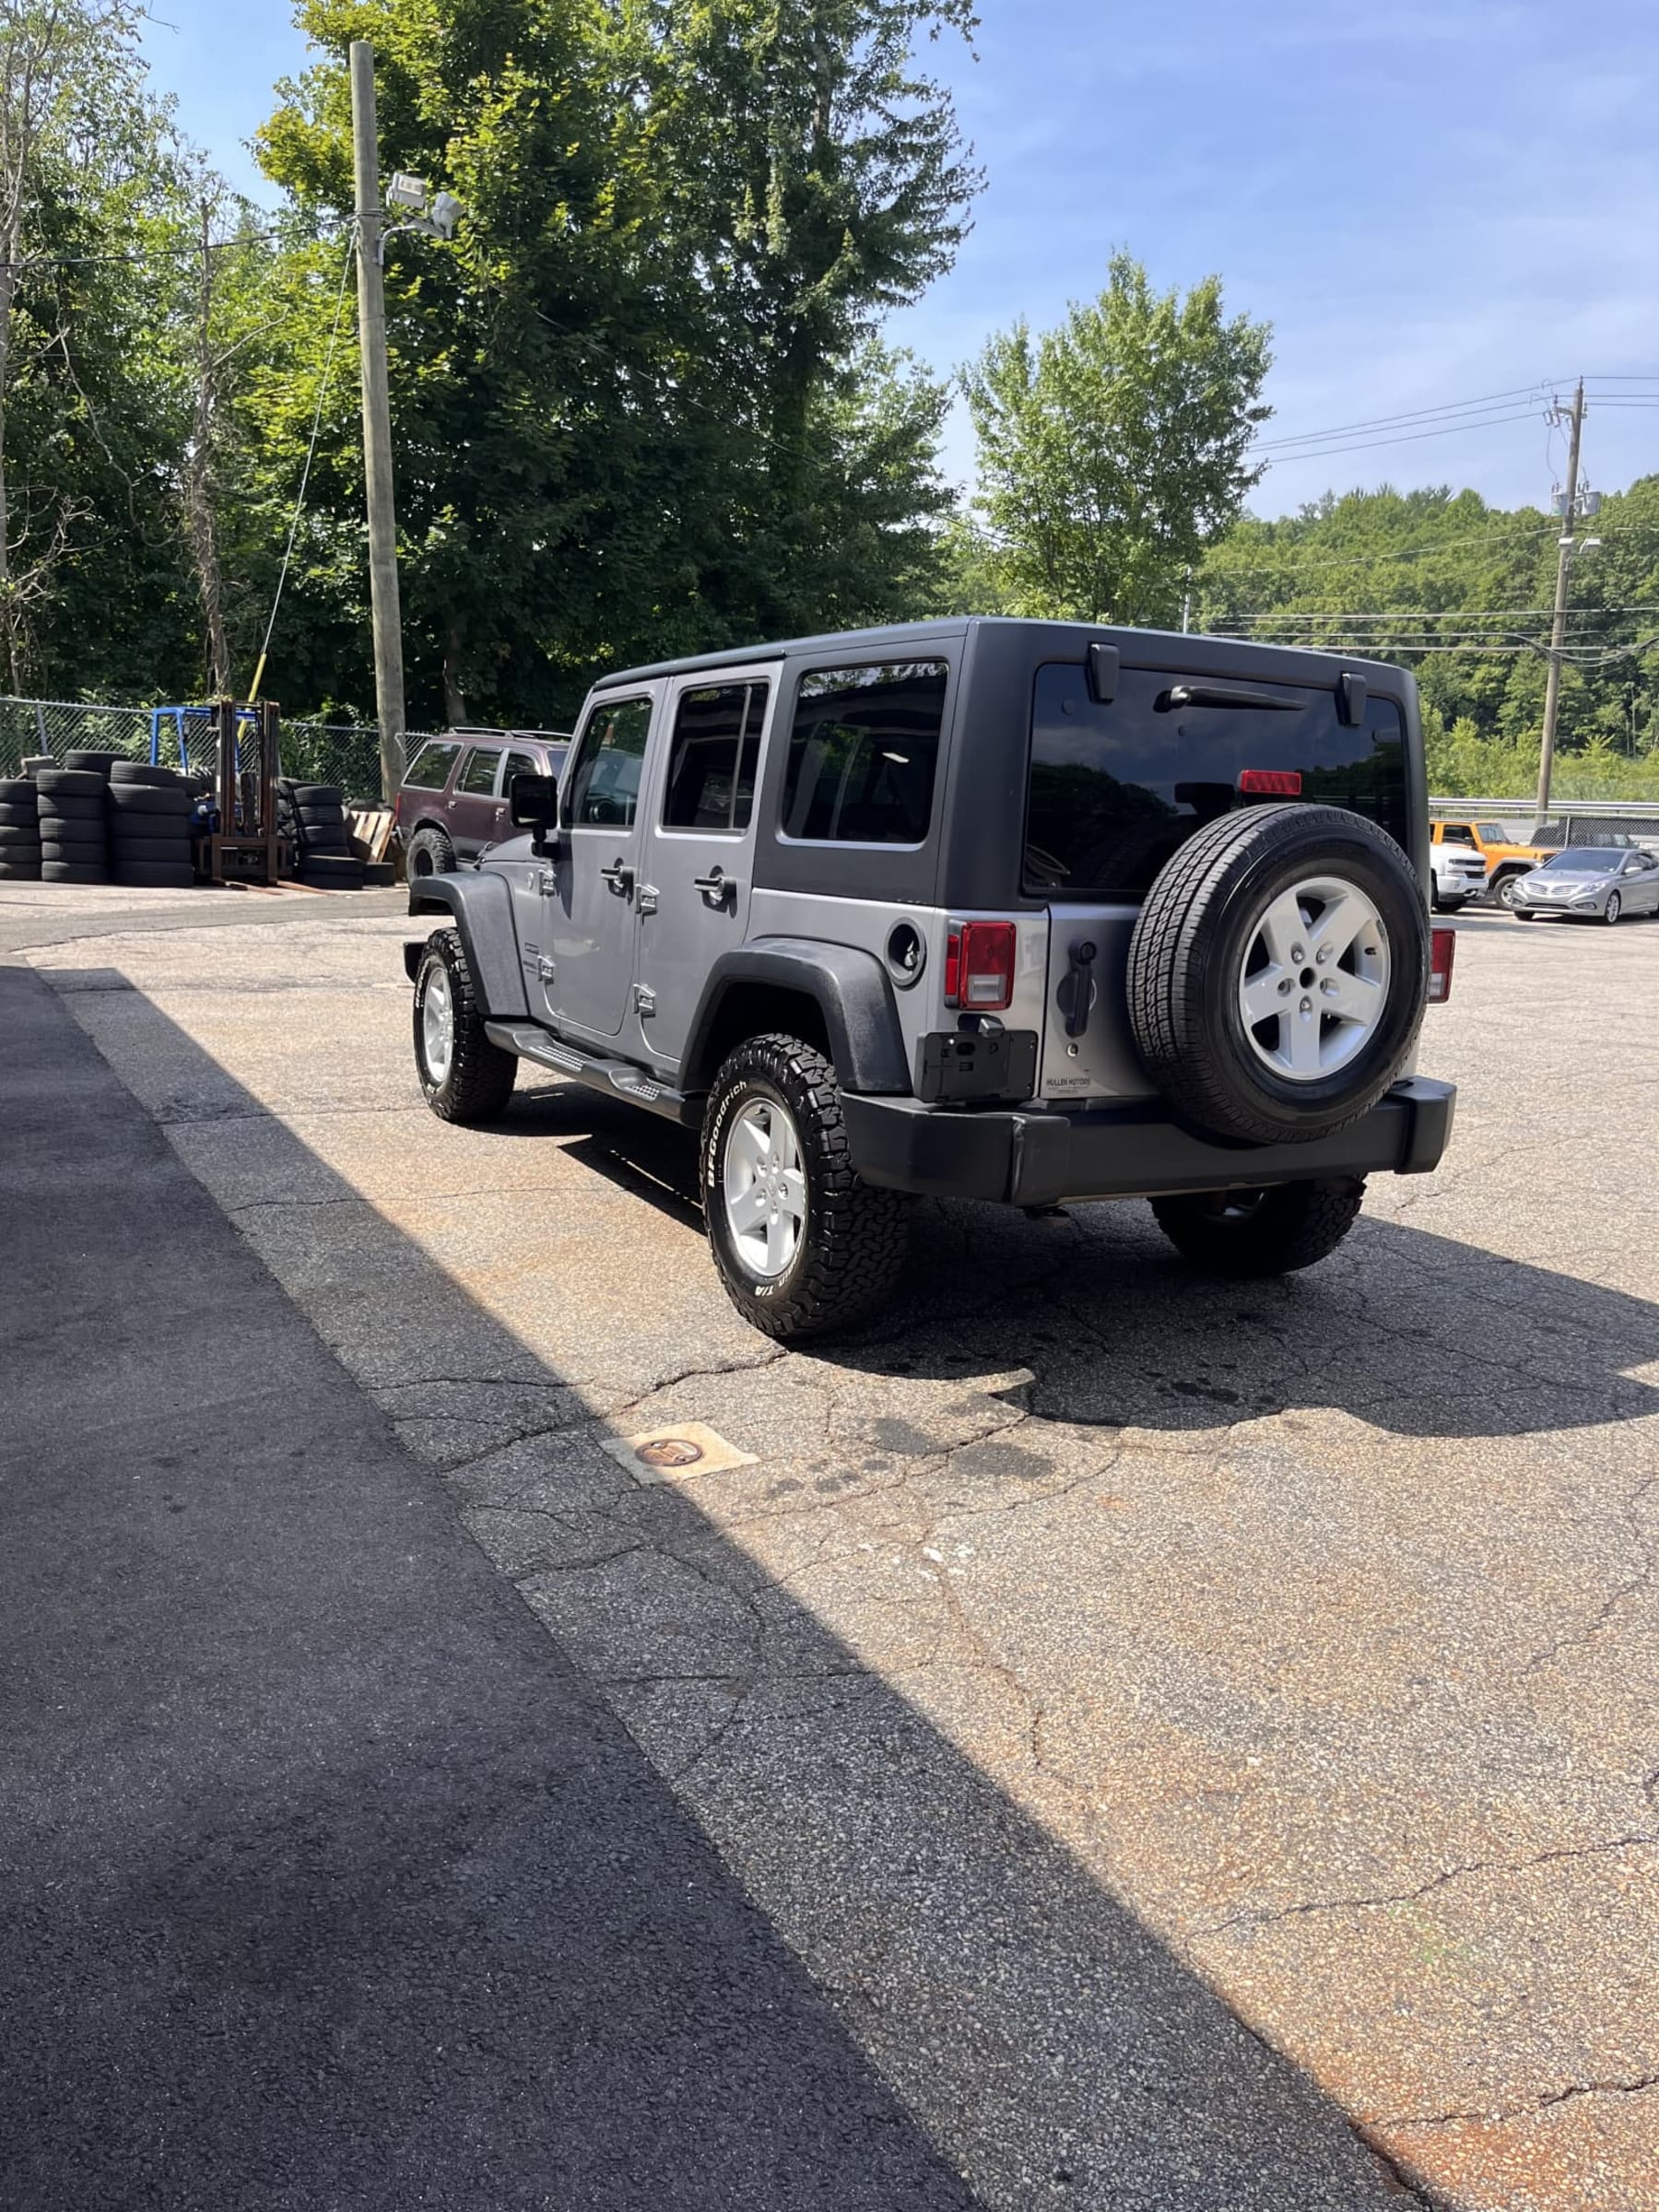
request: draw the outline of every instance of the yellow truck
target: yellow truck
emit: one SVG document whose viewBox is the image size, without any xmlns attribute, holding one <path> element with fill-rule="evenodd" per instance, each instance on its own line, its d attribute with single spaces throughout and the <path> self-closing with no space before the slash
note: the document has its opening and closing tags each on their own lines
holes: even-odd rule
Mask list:
<svg viewBox="0 0 1659 2212">
<path fill-rule="evenodd" d="M 1438 820 L 1431 825 L 1432 858 L 1473 852 L 1480 857 L 1485 870 L 1486 896 L 1507 908 L 1512 902 L 1512 888 L 1522 877 L 1563 848 L 1565 839 L 1554 824 L 1546 825 L 1546 834 L 1535 841 L 1518 841 L 1517 833 L 1523 826 L 1520 822 L 1469 818 Z"/>
</svg>

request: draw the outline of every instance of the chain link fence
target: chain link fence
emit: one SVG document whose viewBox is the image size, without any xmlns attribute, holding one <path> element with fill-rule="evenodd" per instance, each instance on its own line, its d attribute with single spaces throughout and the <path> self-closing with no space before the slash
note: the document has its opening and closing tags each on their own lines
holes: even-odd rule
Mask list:
<svg viewBox="0 0 1659 2212">
<path fill-rule="evenodd" d="M 214 741 L 211 711 L 203 707 L 178 711 L 0 697 L 0 775 L 15 775 L 25 759 L 48 756 L 60 762 L 70 750 L 112 751 L 137 759 L 150 759 L 153 735 L 158 758 L 165 765 L 179 766 L 181 728 L 194 765 L 210 764 Z M 305 781 L 342 785 L 349 805 L 378 805 L 381 794 L 378 731 L 373 727 L 283 719 L 280 728 L 282 773 Z M 405 742 L 411 752 L 425 734 L 410 732 Z"/>
</svg>

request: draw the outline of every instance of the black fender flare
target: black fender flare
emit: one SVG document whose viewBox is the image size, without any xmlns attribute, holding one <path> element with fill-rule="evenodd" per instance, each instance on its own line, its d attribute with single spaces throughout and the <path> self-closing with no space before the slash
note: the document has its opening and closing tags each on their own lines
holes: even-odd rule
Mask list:
<svg viewBox="0 0 1659 2212">
<path fill-rule="evenodd" d="M 838 1077 L 847 1092 L 868 1095 L 911 1096 L 912 1083 L 892 985 L 884 965 L 875 955 L 859 947 L 782 936 L 759 938 L 719 956 L 710 971 L 689 1030 L 678 1080 L 686 1092 L 706 1091 L 717 1073 L 714 1053 L 720 1007 L 735 985 L 756 983 L 800 993 L 811 997 L 822 1014 Z"/>
<path fill-rule="evenodd" d="M 422 877 L 409 886 L 409 912 L 412 916 L 447 914 L 459 933 L 485 1015 L 495 1019 L 526 1019 L 530 1014 L 512 905 L 511 889 L 504 877 L 495 872 L 466 870 Z M 422 947 L 406 947 L 406 968 L 412 977 Z"/>
</svg>

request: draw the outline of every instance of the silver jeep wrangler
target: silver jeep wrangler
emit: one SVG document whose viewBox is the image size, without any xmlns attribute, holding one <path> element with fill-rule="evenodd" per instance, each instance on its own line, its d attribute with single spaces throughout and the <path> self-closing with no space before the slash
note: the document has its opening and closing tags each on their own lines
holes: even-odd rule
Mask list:
<svg viewBox="0 0 1659 2212">
<path fill-rule="evenodd" d="M 1416 686 L 1404 671 L 1294 649 L 1058 623 L 970 618 L 846 633 L 626 671 L 594 687 L 561 777 L 517 776 L 510 797 L 516 835 L 461 870 L 412 884 L 411 912 L 446 912 L 452 924 L 406 947 L 418 1072 L 432 1110 L 449 1121 L 486 1121 L 505 1110 L 521 1058 L 700 1130 L 701 1192 L 714 1263 L 741 1312 L 773 1337 L 800 1339 L 867 1318 L 901 1270 L 909 1194 L 949 1194 L 1045 1210 L 1065 1202 L 1146 1196 L 1174 1245 L 1204 1267 L 1240 1277 L 1301 1268 L 1331 1253 L 1358 1215 L 1368 1173 L 1431 1171 L 1449 1139 L 1454 1091 L 1409 1072 L 1425 1003 L 1449 986 L 1452 936 L 1428 924 L 1429 820 Z"/>
</svg>

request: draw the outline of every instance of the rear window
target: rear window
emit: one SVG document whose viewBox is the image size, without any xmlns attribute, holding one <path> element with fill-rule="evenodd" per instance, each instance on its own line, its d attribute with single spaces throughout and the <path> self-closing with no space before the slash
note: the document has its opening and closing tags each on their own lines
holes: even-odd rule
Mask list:
<svg viewBox="0 0 1659 2212">
<path fill-rule="evenodd" d="M 764 681 L 689 689 L 681 696 L 677 712 L 663 810 L 664 828 L 726 832 L 746 830 L 751 816 L 759 747 L 770 687 Z"/>
<path fill-rule="evenodd" d="M 426 743 L 408 765 L 404 777 L 405 786 L 425 790 L 441 790 L 447 782 L 451 767 L 461 748 L 458 744 L 433 740 Z"/>
<path fill-rule="evenodd" d="M 1041 896 L 1134 898 L 1143 895 L 1171 854 L 1198 827 L 1241 806 L 1263 803 L 1239 794 L 1243 771 L 1296 771 L 1302 799 L 1338 806 L 1368 817 L 1409 848 L 1404 732 L 1399 708 L 1391 700 L 1371 698 L 1363 727 L 1345 726 L 1337 717 L 1335 693 L 1280 685 L 1226 685 L 1229 690 L 1296 702 L 1289 710 L 1241 706 L 1172 706 L 1171 688 L 1202 679 L 1171 673 L 1124 668 L 1111 705 L 1094 701 L 1080 665 L 1054 664 L 1039 669 L 1035 687 L 1025 865 L 1025 888 Z"/>
<path fill-rule="evenodd" d="M 795 841 L 919 846 L 927 837 L 943 719 L 947 665 L 942 661 L 909 661 L 844 666 L 807 672 L 801 680 L 785 773 L 782 832 Z"/>
</svg>

